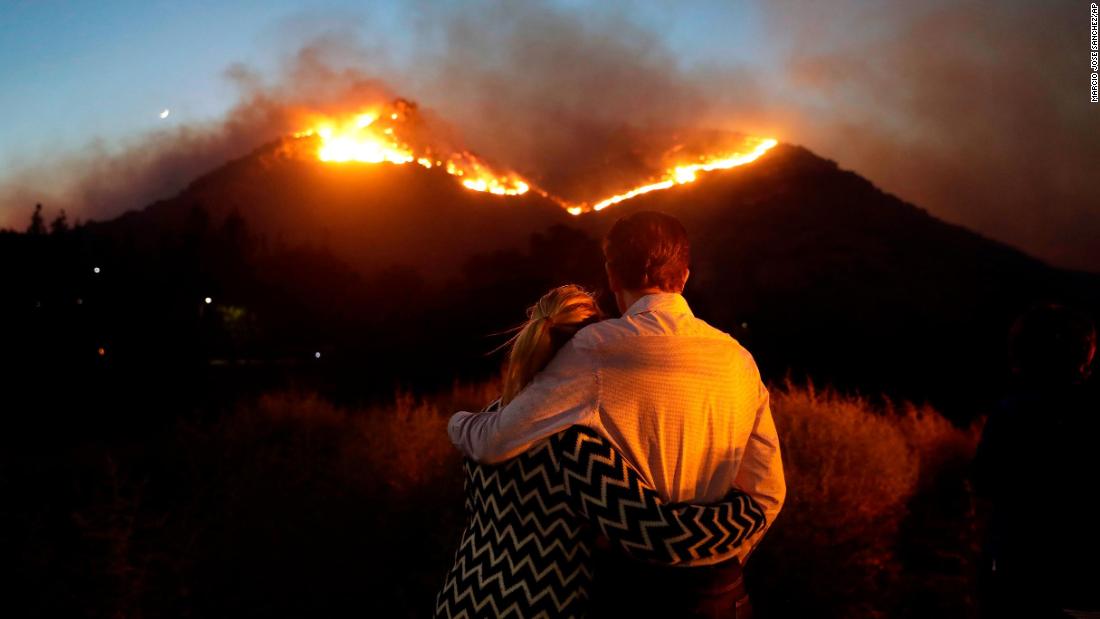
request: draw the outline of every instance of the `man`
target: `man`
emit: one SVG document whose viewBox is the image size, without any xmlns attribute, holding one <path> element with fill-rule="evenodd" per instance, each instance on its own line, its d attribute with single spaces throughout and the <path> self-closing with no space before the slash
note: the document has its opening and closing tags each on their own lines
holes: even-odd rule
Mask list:
<svg viewBox="0 0 1100 619">
<path fill-rule="evenodd" d="M 677 219 L 657 212 L 639 212 L 615 222 L 604 243 L 607 276 L 622 317 L 593 324 L 579 331 L 536 378 L 501 411 L 493 413 L 457 412 L 447 426 L 452 442 L 469 457 L 481 463 L 498 463 L 520 454 L 536 442 L 575 425 L 586 426 L 605 436 L 668 502 L 718 502 L 735 486 L 750 496 L 765 510 L 766 527 L 738 552 L 735 570 L 701 571 L 706 581 L 726 590 L 731 590 L 729 579 L 740 580 L 739 567 L 781 509 L 786 493 L 779 444 L 769 405 L 769 397 L 751 355 L 731 337 L 695 317 L 681 294 L 688 277 L 690 250 L 686 232 Z M 697 561 L 699 567 L 728 557 Z M 630 569 L 623 566 L 610 572 L 625 573 Z M 630 597 L 644 601 L 643 594 Z"/>
<path fill-rule="evenodd" d="M 1096 526 L 1100 505 L 1095 489 L 1100 479 L 1100 461 L 1095 452 L 1100 433 L 1100 399 L 1090 378 L 1096 352 L 1096 328 L 1088 315 L 1067 306 L 1039 305 L 1020 317 L 1009 334 L 1014 383 L 1011 392 L 990 415 L 977 450 L 974 478 L 981 513 L 988 519 L 982 574 L 983 614 L 989 617 L 1035 617 L 1100 616 L 1100 535 Z M 1021 505 L 1021 492 L 1040 487 L 1047 496 L 1058 498 L 1054 507 Z"/>
</svg>

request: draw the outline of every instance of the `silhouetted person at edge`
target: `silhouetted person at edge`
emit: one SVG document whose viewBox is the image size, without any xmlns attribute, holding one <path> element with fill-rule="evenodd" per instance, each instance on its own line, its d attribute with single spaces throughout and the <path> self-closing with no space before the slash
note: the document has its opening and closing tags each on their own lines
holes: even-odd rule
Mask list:
<svg viewBox="0 0 1100 619">
<path fill-rule="evenodd" d="M 984 615 L 991 617 L 1069 617 L 1067 610 L 1100 611 L 1100 516 L 1097 495 L 1100 479 L 1100 418 L 1095 381 L 1088 381 L 1096 350 L 1096 330 L 1092 321 L 1078 311 L 1048 304 L 1032 310 L 1020 318 L 1011 330 L 1010 347 L 1015 383 L 1010 394 L 990 417 L 979 446 L 974 470 L 977 494 L 992 503 L 983 563 Z M 1020 501 L 1022 496 L 1038 491 L 1043 500 Z"/>
</svg>

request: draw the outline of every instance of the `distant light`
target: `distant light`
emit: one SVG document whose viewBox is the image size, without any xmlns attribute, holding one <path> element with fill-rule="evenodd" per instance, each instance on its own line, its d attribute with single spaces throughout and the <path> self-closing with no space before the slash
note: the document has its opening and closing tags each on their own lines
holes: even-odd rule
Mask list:
<svg viewBox="0 0 1100 619">
<path fill-rule="evenodd" d="M 748 329 L 749 326 L 747 322 L 742 322 L 741 324 L 741 328 L 744 329 Z"/>
<path fill-rule="evenodd" d="M 76 304 L 78 305 L 82 305 L 83 303 L 83 299 L 81 298 L 77 298 L 76 300 Z"/>
<path fill-rule="evenodd" d="M 316 359 L 320 359 L 321 357 L 321 352 L 316 352 L 315 351 L 314 356 Z"/>
<path fill-rule="evenodd" d="M 159 117 L 162 119 L 166 119 L 170 114 L 170 109 L 166 108 L 160 112 Z"/>
<path fill-rule="evenodd" d="M 98 275 L 101 271 L 100 267 L 97 266 L 93 268 L 93 272 Z"/>
<path fill-rule="evenodd" d="M 97 350 L 98 355 L 102 357 L 105 356 L 106 352 L 105 348 L 100 346 Z"/>
<path fill-rule="evenodd" d="M 207 304 L 211 304 L 212 302 L 212 298 L 210 297 L 205 297 L 204 299 L 204 303 Z"/>
</svg>

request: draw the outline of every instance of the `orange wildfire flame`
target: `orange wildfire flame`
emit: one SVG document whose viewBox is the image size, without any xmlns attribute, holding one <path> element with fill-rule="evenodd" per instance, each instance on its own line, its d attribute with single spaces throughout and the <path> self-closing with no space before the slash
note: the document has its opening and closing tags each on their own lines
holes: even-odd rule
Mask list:
<svg viewBox="0 0 1100 619">
<path fill-rule="evenodd" d="M 323 162 L 343 163 L 347 162 L 404 164 L 415 163 L 426 168 L 441 167 L 449 174 L 462 178 L 462 184 L 468 189 L 500 195 L 522 195 L 530 189 L 530 185 L 515 175 L 497 173 L 475 156 L 465 152 L 453 153 L 446 156 L 434 155 L 430 148 L 423 148 L 421 153 L 398 136 L 397 130 L 402 119 L 398 112 L 390 112 L 387 122 L 378 122 L 380 114 L 372 111 L 358 114 L 344 121 L 337 121 L 327 118 L 315 118 L 313 127 L 294 135 L 299 138 L 316 137 L 319 141 L 317 156 Z"/>
<path fill-rule="evenodd" d="M 438 167 L 460 179 L 466 189 L 506 196 L 524 195 L 534 186 L 515 174 L 498 172 L 471 153 L 463 151 L 446 154 L 435 152 L 429 147 L 416 148 L 398 137 L 403 119 L 402 113 L 373 110 L 359 113 L 341 121 L 319 116 L 310 119 L 311 128 L 295 134 L 295 138 L 316 138 L 319 142 L 316 154 L 321 161 L 336 163 L 348 162 L 406 164 L 415 163 L 426 168 Z M 598 211 L 643 194 L 693 182 L 699 173 L 731 168 L 753 162 L 778 143 L 774 138 L 746 138 L 744 151 L 729 152 L 675 165 L 654 181 L 592 203 L 570 203 L 534 187 L 536 192 L 557 202 L 571 214 L 576 215 L 589 211 Z"/>
<path fill-rule="evenodd" d="M 618 203 L 649 192 L 671 188 L 676 185 L 686 184 L 695 181 L 698 173 L 730 168 L 746 164 L 755 160 L 777 144 L 777 140 L 769 138 L 749 138 L 755 145 L 747 152 L 726 153 L 720 156 L 706 158 L 701 162 L 680 165 L 673 168 L 667 172 L 664 178 L 659 181 L 634 188 L 626 192 L 606 198 L 596 203 L 591 207 L 595 212 Z"/>
</svg>

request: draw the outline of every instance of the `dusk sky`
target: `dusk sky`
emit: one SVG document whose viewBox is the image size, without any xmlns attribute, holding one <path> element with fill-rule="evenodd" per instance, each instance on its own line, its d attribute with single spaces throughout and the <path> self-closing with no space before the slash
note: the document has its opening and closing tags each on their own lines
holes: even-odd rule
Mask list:
<svg viewBox="0 0 1100 619">
<path fill-rule="evenodd" d="M 373 34 L 385 34 L 387 63 L 407 62 L 418 40 L 409 23 L 429 15 L 433 5 L 422 2 L 420 12 L 401 7 L 401 3 L 377 1 L 311 2 L 300 0 L 275 0 L 227 2 L 200 0 L 185 2 L 116 0 L 109 2 L 22 1 L 5 4 L 0 30 L 0 78 L 7 87 L 0 91 L 0 104 L 8 114 L 0 138 L 0 152 L 7 163 L 33 154 L 54 155 L 57 148 L 78 148 L 97 138 L 113 144 L 168 125 L 218 119 L 236 103 L 237 92 L 223 74 L 230 64 L 241 63 L 262 72 L 274 72 L 281 56 L 316 35 L 348 29 L 359 30 L 368 46 Z M 686 64 L 705 61 L 709 55 L 720 55 L 763 67 L 775 55 L 762 31 L 760 10 L 750 2 L 730 2 L 677 7 L 671 2 L 627 5 L 631 18 L 664 38 Z M 172 113 L 163 123 L 158 114 L 167 107 Z M 553 4 L 564 9 L 581 3 L 562 2 Z"/>
<path fill-rule="evenodd" d="M 1100 105 L 1088 103 L 1088 2 L 912 3 L 672 2 L 534 2 L 306 2 L 298 0 L 147 2 L 6 2 L 0 10 L 0 163 L 0 226 L 23 227 L 36 200 L 73 217 L 102 219 L 174 194 L 195 176 L 292 128 L 249 111 L 258 97 L 270 105 L 314 103 L 339 94 L 344 81 L 378 79 L 391 93 L 413 99 L 455 125 L 472 146 L 518 167 L 528 161 L 518 145 L 530 150 L 553 127 L 567 129 L 574 121 L 685 124 L 745 131 L 800 144 L 942 218 L 1014 245 L 1056 264 L 1100 271 L 1100 205 L 1094 180 L 1100 165 Z M 303 78 L 310 62 L 329 69 Z M 496 105 L 515 111 L 485 118 Z"/>
</svg>

